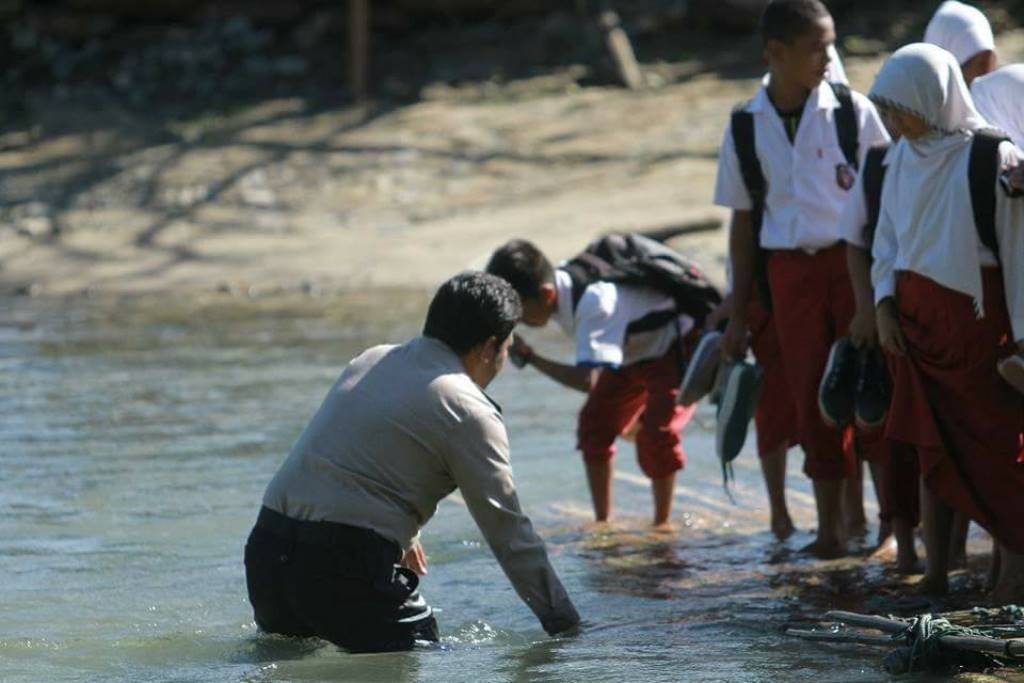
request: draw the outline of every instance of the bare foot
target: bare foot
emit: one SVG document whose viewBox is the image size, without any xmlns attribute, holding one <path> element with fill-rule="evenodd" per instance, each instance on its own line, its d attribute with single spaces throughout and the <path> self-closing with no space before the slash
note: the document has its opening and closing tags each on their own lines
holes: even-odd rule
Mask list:
<svg viewBox="0 0 1024 683">
<path fill-rule="evenodd" d="M 891 535 L 883 538 L 870 554 L 869 559 L 880 562 L 889 563 L 896 560 L 898 552 L 898 546 L 895 538 Z"/>
<path fill-rule="evenodd" d="M 801 548 L 800 552 L 804 554 L 809 554 L 820 559 L 835 559 L 847 556 L 846 548 L 838 542 L 824 542 L 819 539 Z"/>
<path fill-rule="evenodd" d="M 665 522 L 653 523 L 652 526 L 652 531 L 656 533 L 663 533 L 667 534 L 675 532 L 675 528 L 670 521 L 663 521 Z"/>
<path fill-rule="evenodd" d="M 876 543 L 877 546 L 881 546 L 892 533 L 892 524 L 888 521 L 882 520 L 884 521 L 880 521 Z"/>
<path fill-rule="evenodd" d="M 916 592 L 923 595 L 945 595 L 949 593 L 948 579 L 946 575 L 938 576 L 931 576 L 926 574 L 915 586 Z"/>
<path fill-rule="evenodd" d="M 795 532 L 795 528 L 790 517 L 787 513 L 786 515 L 772 518 L 770 527 L 772 532 L 779 541 L 783 541 L 790 537 Z"/>
<path fill-rule="evenodd" d="M 897 558 L 897 564 L 896 569 L 898 573 L 907 575 L 918 573 L 921 569 L 919 560 L 914 547 L 906 548 L 902 547 L 898 547 Z"/>
</svg>

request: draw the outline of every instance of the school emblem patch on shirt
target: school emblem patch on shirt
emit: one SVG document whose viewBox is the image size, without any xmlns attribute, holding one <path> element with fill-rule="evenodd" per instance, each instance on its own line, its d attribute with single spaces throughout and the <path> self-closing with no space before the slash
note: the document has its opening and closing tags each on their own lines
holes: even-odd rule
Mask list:
<svg viewBox="0 0 1024 683">
<path fill-rule="evenodd" d="M 853 168 L 848 163 L 841 163 L 836 165 L 836 181 L 838 186 L 845 191 L 849 191 L 853 187 L 856 178 L 856 174 Z"/>
</svg>

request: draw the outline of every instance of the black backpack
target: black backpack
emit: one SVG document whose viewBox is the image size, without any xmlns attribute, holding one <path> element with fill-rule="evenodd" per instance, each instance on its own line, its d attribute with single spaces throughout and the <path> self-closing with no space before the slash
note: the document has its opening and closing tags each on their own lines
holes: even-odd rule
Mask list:
<svg viewBox="0 0 1024 683">
<path fill-rule="evenodd" d="M 972 140 L 968 171 L 968 179 L 973 213 L 979 239 L 983 245 L 991 251 L 999 263 L 999 247 L 995 229 L 996 185 L 1000 165 L 999 146 L 1010 138 L 989 131 L 982 131 L 975 134 Z M 868 151 L 863 171 L 862 184 L 867 206 L 867 223 L 864 227 L 865 242 L 870 255 L 879 218 L 881 198 L 886 169 L 882 162 L 890 146 L 881 144 Z"/>
<path fill-rule="evenodd" d="M 766 268 L 766 255 L 760 245 L 760 236 L 767 192 L 767 182 L 756 154 L 753 114 L 745 110 L 745 103 L 733 111 L 731 118 L 731 132 L 744 183 L 752 200 L 752 214 L 755 239 L 755 279 L 762 304 L 767 310 L 771 310 L 771 297 Z M 859 130 L 850 87 L 840 83 L 829 83 L 840 104 L 834 117 L 839 144 L 849 165 L 855 171 L 858 167 Z"/>
<path fill-rule="evenodd" d="M 584 250 L 561 267 L 570 276 L 572 283 L 572 306 L 574 310 L 587 287 L 592 283 L 600 281 L 619 284 L 649 287 L 670 296 L 676 302 L 676 310 L 645 317 L 641 329 L 635 326 L 642 321 L 636 321 L 628 330 L 632 332 L 657 329 L 682 312 L 694 319 L 697 326 L 703 325 L 704 319 L 722 302 L 722 295 L 696 264 L 672 249 L 650 238 L 635 234 L 609 234 L 590 243 Z"/>
</svg>

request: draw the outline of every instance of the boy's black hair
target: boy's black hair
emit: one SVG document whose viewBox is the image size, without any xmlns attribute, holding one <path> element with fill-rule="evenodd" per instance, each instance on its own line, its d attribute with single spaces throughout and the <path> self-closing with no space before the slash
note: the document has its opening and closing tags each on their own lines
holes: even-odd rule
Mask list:
<svg viewBox="0 0 1024 683">
<path fill-rule="evenodd" d="M 442 284 L 431 301 L 422 334 L 442 341 L 460 356 L 492 337 L 503 343 L 523 316 L 520 297 L 507 282 L 498 277 L 483 272 L 467 272 L 455 276 Z"/>
<path fill-rule="evenodd" d="M 770 40 L 777 40 L 789 45 L 808 32 L 819 19 L 831 16 L 826 6 L 819 0 L 771 0 L 765 9 L 760 22 L 760 29 L 763 42 L 766 43 Z"/>
<path fill-rule="evenodd" d="M 486 267 L 486 271 L 508 282 L 523 300 L 538 299 L 542 285 L 554 282 L 554 270 L 550 262 L 534 244 L 526 240 L 515 239 L 508 242 L 493 253 Z"/>
</svg>

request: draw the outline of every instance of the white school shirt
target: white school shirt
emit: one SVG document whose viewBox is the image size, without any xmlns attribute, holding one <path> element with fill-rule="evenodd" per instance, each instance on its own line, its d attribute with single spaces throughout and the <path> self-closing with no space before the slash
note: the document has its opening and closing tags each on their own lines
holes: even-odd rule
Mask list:
<svg viewBox="0 0 1024 683">
<path fill-rule="evenodd" d="M 566 334 L 575 340 L 576 366 L 617 368 L 648 360 L 659 359 L 667 353 L 678 338 L 688 333 L 694 326 L 694 320 L 686 314 L 680 314 L 652 331 L 628 331 L 630 325 L 650 315 L 676 310 L 672 297 L 651 288 L 600 282 L 593 283 L 586 288 L 574 310 L 572 303 L 572 280 L 567 272 L 559 268 L 555 270 L 555 282 L 557 297 L 556 321 Z"/>
<path fill-rule="evenodd" d="M 863 186 L 863 169 L 858 173 L 854 186 L 840 216 L 839 225 L 839 233 L 842 240 L 855 246 L 867 249 L 870 245 L 866 245 L 864 229 L 868 220 L 868 213 L 867 198 Z M 884 157 L 881 165 L 887 166 Z"/>
<path fill-rule="evenodd" d="M 781 119 L 763 86 L 745 107 L 754 117 L 756 152 L 767 182 L 766 204 L 759 244 L 765 249 L 816 251 L 833 245 L 842 238 L 838 225 L 840 214 L 850 192 L 840 186 L 838 176 L 847 163 L 839 143 L 834 116 L 840 105 L 829 83 L 824 81 L 808 96 L 794 141 L 790 142 Z M 720 152 L 714 204 L 736 210 L 751 210 L 753 205 L 742 176 L 730 125 L 726 130 Z M 860 93 L 853 92 L 852 97 L 859 130 L 858 162 L 862 164 L 868 149 L 877 144 L 888 142 L 889 137 L 872 103 Z"/>
<path fill-rule="evenodd" d="M 895 294 L 897 272 L 907 270 L 927 277 L 945 270 L 939 265 L 956 256 L 956 249 L 950 246 L 958 242 L 949 230 L 956 229 L 977 230 L 973 225 L 951 227 L 945 230 L 923 229 L 910 229 L 906 226 L 897 226 L 889 217 L 883 203 L 872 251 L 873 255 L 872 278 L 876 303 Z M 997 180 L 995 222 L 1006 300 L 1014 338 L 1018 342 L 1024 341 L 1024 199 L 1007 197 Z M 999 146 L 1002 168 L 1024 162 L 1024 154 L 1011 143 L 1004 142 Z M 992 252 L 982 245 L 979 238 L 977 242 L 979 258 L 982 266 L 994 266 L 998 264 Z M 968 169 L 971 146 L 966 144 L 956 171 L 968 183 Z M 965 291 L 952 283 L 940 283 L 957 291 Z"/>
</svg>

